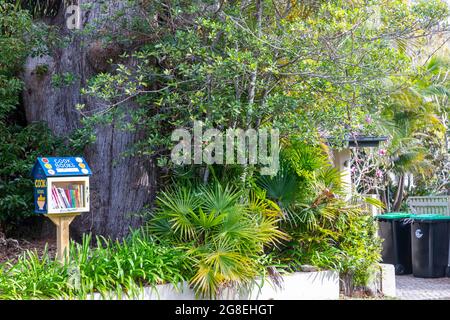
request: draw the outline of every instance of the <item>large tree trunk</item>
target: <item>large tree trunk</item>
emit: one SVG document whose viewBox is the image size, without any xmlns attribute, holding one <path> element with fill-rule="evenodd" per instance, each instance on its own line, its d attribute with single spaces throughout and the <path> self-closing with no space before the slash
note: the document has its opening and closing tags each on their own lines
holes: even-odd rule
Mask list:
<svg viewBox="0 0 450 320">
<path fill-rule="evenodd" d="M 91 179 L 91 211 L 76 219 L 73 224 L 74 236 L 87 232 L 115 237 L 122 237 L 128 233 L 130 227 L 137 227 L 141 222 L 141 218 L 133 214 L 141 210 L 144 204 L 151 202 L 155 193 L 156 177 L 155 167 L 150 159 L 138 158 L 124 158 L 120 155 L 135 142 L 141 138 L 139 134 L 121 131 L 110 125 L 97 128 L 95 133 L 97 139 L 94 145 L 87 147 L 84 154 L 93 172 Z M 28 122 L 45 121 L 53 132 L 59 136 L 66 136 L 80 126 L 80 116 L 75 108 L 76 104 L 86 104 L 86 111 L 99 109 L 100 105 L 95 99 L 81 95 L 80 90 L 93 75 L 104 67 L 98 65 L 109 59 L 108 55 L 118 55 L 117 49 L 105 48 L 85 41 L 80 35 L 66 47 L 57 49 L 53 55 L 39 58 L 28 58 L 24 74 L 25 87 L 23 98 Z M 58 89 L 51 84 L 52 75 L 68 73 L 76 75 L 74 83 Z M 105 15 L 100 9 L 99 1 L 88 1 L 96 4 L 82 14 L 84 25 Z M 61 35 L 67 35 L 74 31 L 67 29 L 64 14 L 65 8 L 61 7 L 58 16 L 48 23 L 60 26 Z M 110 1 L 108 5 L 109 15 L 119 9 L 124 1 Z M 35 72 L 38 65 L 48 65 L 48 72 L 43 76 Z"/>
</svg>

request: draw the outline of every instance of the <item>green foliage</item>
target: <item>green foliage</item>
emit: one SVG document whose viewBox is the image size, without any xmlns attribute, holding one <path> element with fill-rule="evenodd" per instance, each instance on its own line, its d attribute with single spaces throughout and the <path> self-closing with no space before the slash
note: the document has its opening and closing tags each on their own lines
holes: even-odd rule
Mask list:
<svg viewBox="0 0 450 320">
<path fill-rule="evenodd" d="M 375 237 L 376 230 L 375 223 L 368 213 L 364 212 L 359 205 L 354 205 L 345 200 L 342 190 L 340 173 L 331 167 L 324 149 L 320 147 L 309 146 L 301 143 L 291 143 L 286 146 L 282 152 L 282 168 L 274 178 L 262 177 L 258 179 L 257 185 L 267 191 L 268 197 L 277 202 L 285 215 L 280 228 L 291 237 L 290 241 L 284 243 L 272 252 L 273 257 L 279 258 L 280 264 L 285 266 L 292 271 L 297 271 L 300 265 L 309 264 L 322 268 L 338 270 L 343 275 L 348 274 L 353 277 L 355 285 L 365 285 L 373 273 L 375 265 L 380 259 L 380 241 Z"/>
<path fill-rule="evenodd" d="M 267 191 L 267 196 L 272 199 L 276 200 L 278 204 L 281 208 L 289 208 L 290 205 L 293 204 L 299 195 L 299 190 L 300 178 L 298 178 L 294 171 L 282 156 L 282 159 L 278 173 L 274 176 L 260 176 L 257 182 L 260 187 Z"/>
<path fill-rule="evenodd" d="M 49 66 L 47 64 L 44 64 L 36 66 L 35 71 L 35 72 L 38 76 L 42 78 L 43 77 L 47 74 L 49 70 Z"/>
<path fill-rule="evenodd" d="M 223 128 L 274 127 L 280 129 L 282 136 L 301 135 L 307 142 L 317 142 L 318 133 L 342 138 L 345 134 L 368 134 L 376 129 L 364 120 L 367 114 L 379 112 L 384 98 L 392 91 L 393 79 L 401 83 L 417 73 L 403 45 L 392 45 L 395 41 L 405 44 L 411 39 L 420 44 L 439 22 L 446 18 L 448 11 L 440 1 L 417 1 L 409 6 L 403 1 L 333 1 L 294 2 L 285 9 L 279 2 L 261 1 L 262 10 L 258 14 L 254 3 L 248 5 L 243 2 L 225 3 L 217 11 L 205 9 L 206 4 L 199 2 L 190 3 L 175 1 L 168 7 L 157 0 L 148 5 L 139 4 L 143 17 L 128 18 L 124 15 L 111 17 L 120 21 L 128 31 L 125 40 L 114 28 L 108 35 L 107 40 L 142 43 L 142 34 L 153 35 L 133 52 L 124 53 L 121 61 L 131 58 L 135 63 L 128 65 L 118 62 L 113 73 L 102 73 L 91 79 L 85 93 L 107 100 L 111 107 L 91 117 L 91 121 L 102 123 L 108 112 L 113 114 L 116 122 L 126 121 L 125 128 L 147 132 L 147 139 L 143 139 L 134 150 L 137 154 L 152 154 L 165 157 L 172 144 L 169 133 L 175 128 L 190 127 L 193 120 L 202 120 L 207 128 L 214 127 Z M 132 99 L 142 106 L 136 110 L 130 110 L 126 103 Z M 172 17 L 153 24 L 152 17 L 161 15 Z M 379 19 L 374 20 L 377 7 Z"/>
<path fill-rule="evenodd" d="M 76 75 L 72 74 L 74 73 L 67 72 L 63 74 L 53 74 L 52 77 L 52 85 L 57 88 L 60 88 L 72 85 L 76 80 Z"/>
<path fill-rule="evenodd" d="M 31 169 L 37 157 L 44 155 L 49 155 L 59 148 L 60 144 L 51 134 L 46 126 L 41 123 L 35 123 L 24 128 L 17 126 L 0 126 L 0 162 L 3 164 L 0 167 L 0 192 L 2 196 L 0 198 L 0 225 L 7 231 L 12 228 L 25 216 L 29 216 L 34 211 L 34 202 L 32 190 L 33 186 L 33 182 L 31 176 Z"/>
<path fill-rule="evenodd" d="M 448 120 L 450 89 L 450 83 L 446 75 L 449 69 L 449 62 L 447 58 L 436 56 L 430 59 L 423 67 L 420 75 L 414 78 L 408 83 L 400 85 L 385 101 L 377 122 L 381 132 L 390 139 L 384 144 L 382 153 L 363 150 L 356 150 L 351 165 L 354 170 L 354 180 L 358 191 L 364 193 L 376 191 L 381 195 L 387 209 L 391 211 L 397 211 L 405 205 L 404 201 L 408 195 L 421 194 L 425 195 L 436 194 L 447 194 L 450 180 L 450 156 L 448 148 Z"/>
<path fill-rule="evenodd" d="M 34 17 L 52 17 L 56 16 L 58 12 L 62 1 L 66 5 L 71 2 L 67 0 L 60 1 L 62 0 L 11 0 L 8 2 L 15 3 L 25 10 L 29 11 Z"/>
<path fill-rule="evenodd" d="M 251 284 L 256 276 L 264 273 L 264 247 L 278 242 L 287 237 L 278 229 L 279 209 L 274 203 L 266 199 L 264 193 L 253 193 L 249 195 L 230 186 L 223 186 L 218 183 L 212 186 L 203 186 L 196 188 L 178 188 L 160 193 L 154 218 L 149 222 L 149 229 L 153 234 L 172 243 L 176 246 L 187 246 L 190 258 L 194 261 L 193 270 L 195 274 L 190 280 L 198 295 L 209 297 L 215 297 L 219 289 L 225 285 L 245 286 Z"/>
<path fill-rule="evenodd" d="M 87 295 L 96 292 L 100 293 L 107 298 L 109 293 L 119 295 L 124 292 L 131 297 L 139 294 L 138 289 L 145 285 L 154 285 L 164 283 L 173 283 L 176 287 L 181 282 L 187 280 L 192 274 L 190 267 L 191 263 L 186 254 L 184 249 L 166 245 L 156 241 L 141 230 L 137 230 L 122 242 L 107 240 L 103 238 L 97 238 L 97 247 L 90 248 L 91 240 L 90 236 L 84 236 L 82 244 L 71 243 L 70 260 L 64 265 L 50 258 L 47 251 L 39 258 L 36 252 L 26 252 L 16 264 L 7 263 L 0 266 L 0 299 L 43 299 L 78 298 L 85 299 Z"/>
<path fill-rule="evenodd" d="M 174 247 L 156 241 L 144 231 L 138 229 L 122 242 L 107 240 L 103 238 L 97 238 L 97 248 L 89 249 L 90 238 L 86 236 L 81 245 L 72 244 L 71 253 L 71 262 L 78 270 L 80 278 L 80 292 L 100 292 L 104 294 L 117 289 L 117 292 L 124 291 L 131 295 L 137 293 L 136 289 L 146 285 L 153 285 L 165 283 L 172 283 L 177 287 L 181 282 L 186 281 L 192 273 L 191 265 L 184 248 Z"/>
<path fill-rule="evenodd" d="M 0 0 L 0 134 L 0 229 L 8 231 L 16 226 L 20 219 L 31 214 L 33 205 L 32 190 L 33 185 L 30 174 L 33 163 L 38 156 L 51 155 L 58 150 L 61 150 L 62 142 L 54 138 L 46 126 L 41 123 L 34 123 L 27 126 L 22 126 L 24 116 L 19 108 L 19 98 L 23 85 L 18 75 L 25 58 L 28 54 L 37 53 L 45 45 L 39 43 L 46 31 L 34 25 L 28 12 L 20 9 L 7 1 Z"/>
<path fill-rule="evenodd" d="M 0 56 L 2 57 L 0 61 L 0 120 L 2 123 L 10 112 L 13 111 L 18 103 L 19 94 L 23 84 L 15 74 L 20 70 L 21 64 L 28 53 L 29 48 L 24 36 L 32 30 L 32 22 L 30 16 L 24 11 L 18 10 L 11 4 L 7 4 L 4 0 L 0 0 Z"/>
<path fill-rule="evenodd" d="M 308 201 L 316 196 L 318 192 L 327 189 L 331 189 L 335 192 L 340 193 L 341 189 L 340 173 L 335 169 L 331 167 L 326 151 L 323 147 L 309 145 L 302 142 L 290 142 L 285 144 L 280 155 L 280 169 L 277 175 L 273 176 L 260 176 L 257 180 L 257 185 L 267 191 L 270 198 L 276 200 L 287 216 L 291 211 L 301 203 Z"/>
<path fill-rule="evenodd" d="M 112 18 L 122 26 L 98 33 L 104 42 L 118 42 L 133 50 L 122 54 L 112 73 L 100 73 L 90 80 L 84 93 L 106 100 L 110 106 L 81 120 L 84 125 L 70 141 L 78 149 L 95 139 L 94 126 L 118 122 L 117 128 L 147 134 L 129 151 L 131 155 L 159 156 L 164 166 L 171 166 L 166 157 L 171 146 L 170 133 L 174 128 L 189 127 L 194 120 L 202 120 L 208 128 L 278 128 L 287 140 L 281 155 L 281 169 L 275 177 L 259 177 L 254 181 L 251 167 L 206 167 L 173 168 L 192 185 L 161 192 L 149 228 L 158 240 L 143 233 L 135 233 L 123 243 L 97 239 L 97 249 L 89 249 L 90 238 L 85 238 L 81 246 L 73 245 L 71 260 L 67 267 L 56 264 L 45 254 L 43 260 L 31 253 L 14 265 L 7 265 L 0 269 L 0 298 L 81 297 L 92 291 L 125 290 L 132 294 L 141 285 L 188 280 L 199 295 L 214 297 L 224 285 L 245 285 L 264 272 L 268 262 L 277 261 L 295 271 L 299 264 L 310 264 L 352 275 L 356 284 L 366 284 L 379 257 L 380 249 L 372 219 L 358 206 L 345 202 L 339 173 L 331 167 L 324 148 L 316 145 L 320 137 L 331 135 L 338 141 L 345 135 L 388 132 L 391 139 L 387 168 L 396 174 L 429 173 L 433 159 L 424 154 L 425 148 L 436 145 L 433 139 L 448 130 L 437 116 L 436 101 L 430 102 L 429 97 L 448 98 L 448 83 L 441 80 L 437 61 L 431 59 L 427 71 L 412 65 L 411 46 L 420 51 L 425 40 L 449 14 L 442 1 L 345 1 L 291 1 L 286 9 L 277 1 L 261 0 L 261 10 L 252 2 L 227 2 L 213 10 L 203 2 L 174 1 L 170 5 L 157 1 L 127 1 L 132 5 L 139 5 L 139 15 L 130 17 L 122 11 Z M 27 176 L 37 155 L 50 154 L 60 145 L 40 123 L 24 127 L 17 125 L 19 97 L 22 86 L 18 73 L 26 55 L 47 50 L 44 31 L 38 29 L 21 5 L 40 17 L 57 13 L 56 1 L 0 1 L 0 180 L 0 222 L 9 222 L 31 211 L 31 181 Z M 54 87 L 70 86 L 76 79 L 70 72 L 52 76 Z M 199 186 L 209 175 L 222 182 L 209 186 Z M 73 283 L 70 265 L 80 274 L 79 283 Z M 378 120 L 376 125 L 365 120 L 368 113 Z M 44 65 L 35 70 L 42 77 L 47 71 Z M 129 108 L 128 101 L 135 101 L 139 107 Z M 302 137 L 302 141 L 294 141 L 293 136 Z M 106 10 L 107 2 L 99 4 Z M 83 112 L 83 104 L 76 107 Z"/>
<path fill-rule="evenodd" d="M 450 82 L 444 74 L 448 73 L 450 66 L 448 59 L 433 57 L 425 67 L 423 76 L 414 81 L 410 86 L 393 94 L 390 102 L 384 110 L 385 119 L 391 122 L 392 126 L 387 126 L 386 130 L 392 138 L 388 150 L 388 158 L 383 159 L 383 169 L 396 175 L 413 174 L 416 179 L 415 183 L 418 187 L 428 188 L 431 193 L 446 192 L 446 183 L 449 176 L 439 176 L 439 172 L 445 172 L 448 161 L 448 119 L 450 90 Z M 431 182 L 437 182 L 438 186 L 433 190 Z"/>
<path fill-rule="evenodd" d="M 21 299 L 46 299 L 63 297 L 66 293 L 73 290 L 68 281 L 68 276 L 67 269 L 56 261 L 50 258 L 46 250 L 41 258 L 36 252 L 28 251 L 19 260 L 15 265 L 10 264 L 0 265 L 0 299 L 4 300 L 8 299 L 12 300 Z"/>
<path fill-rule="evenodd" d="M 16 78 L 10 78 L 4 75 L 0 74 L 0 121 L 5 119 L 8 114 L 15 109 L 18 102 L 20 92 L 22 88 L 22 81 Z"/>
<path fill-rule="evenodd" d="M 365 286 L 374 274 L 376 263 L 380 261 L 381 240 L 376 237 L 376 224 L 371 217 L 357 208 L 341 202 L 327 205 L 328 216 L 317 216 L 314 224 L 307 227 L 300 225 L 301 231 L 292 235 L 293 241 L 289 242 L 280 252 L 276 252 L 282 263 L 288 266 L 289 270 L 294 271 L 301 265 L 313 265 L 325 269 L 331 269 L 339 271 L 343 276 L 348 274 L 353 277 L 354 285 Z"/>
</svg>

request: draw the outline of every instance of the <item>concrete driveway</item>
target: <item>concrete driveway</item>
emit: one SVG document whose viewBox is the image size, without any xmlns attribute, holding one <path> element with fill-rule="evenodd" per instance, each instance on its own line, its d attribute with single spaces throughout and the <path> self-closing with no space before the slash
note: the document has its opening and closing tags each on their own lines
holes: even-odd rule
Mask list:
<svg viewBox="0 0 450 320">
<path fill-rule="evenodd" d="M 431 279 L 417 278 L 410 275 L 403 275 L 401 276 L 396 276 L 396 288 L 397 298 L 404 300 L 450 300 L 450 278 L 441 278 Z"/>
</svg>

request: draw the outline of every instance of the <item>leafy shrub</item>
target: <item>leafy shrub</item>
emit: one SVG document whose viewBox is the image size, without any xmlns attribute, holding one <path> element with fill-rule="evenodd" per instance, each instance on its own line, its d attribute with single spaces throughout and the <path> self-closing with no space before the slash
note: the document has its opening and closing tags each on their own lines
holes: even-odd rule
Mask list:
<svg viewBox="0 0 450 320">
<path fill-rule="evenodd" d="M 26 56 L 31 53 L 31 48 L 36 48 L 40 46 L 39 37 L 44 31 L 39 29 L 33 24 L 32 19 L 28 12 L 20 9 L 9 1 L 0 0 L 0 133 L 0 228 L 7 232 L 16 225 L 19 220 L 32 212 L 33 201 L 32 196 L 32 182 L 30 174 L 33 163 L 38 156 L 50 155 L 57 151 L 61 142 L 54 138 L 44 124 L 38 123 L 22 126 L 25 121 L 24 116 L 18 109 L 19 99 L 23 84 L 18 75 Z"/>
<path fill-rule="evenodd" d="M 167 240 L 177 246 L 186 246 L 190 257 L 194 262 L 193 266 L 195 275 L 189 280 L 198 294 L 209 297 L 214 297 L 220 288 L 226 285 L 235 285 L 244 286 L 250 284 L 256 276 L 264 273 L 264 247 L 278 242 L 287 237 L 278 228 L 277 224 L 280 218 L 280 213 L 278 208 L 272 201 L 265 199 L 265 193 L 259 194 L 253 193 L 249 195 L 242 191 L 216 183 L 215 185 L 190 189 L 183 187 L 163 192 L 159 195 L 157 200 L 158 208 L 153 219 L 149 222 L 149 229 L 160 238 Z"/>
<path fill-rule="evenodd" d="M 321 268 L 338 270 L 342 275 L 350 275 L 353 279 L 355 285 L 365 285 L 373 273 L 375 264 L 380 260 L 380 241 L 375 237 L 376 230 L 375 223 L 370 215 L 362 210 L 360 205 L 347 202 L 342 187 L 340 173 L 332 167 L 324 149 L 299 143 L 295 143 L 286 145 L 282 153 L 281 167 L 276 177 L 259 177 L 257 186 L 267 191 L 268 197 L 277 202 L 284 214 L 284 219 L 281 225 L 282 230 L 290 236 L 291 240 L 273 251 L 274 256 L 280 258 L 280 263 L 292 271 L 297 271 L 302 264 L 310 264 Z"/>
<path fill-rule="evenodd" d="M 0 163 L 3 163 L 0 167 L 0 208 L 0 228 L 2 227 L 8 231 L 18 224 L 22 218 L 32 214 L 34 203 L 32 190 L 33 186 L 33 181 L 31 175 L 31 169 L 37 157 L 52 154 L 57 150 L 61 148 L 61 142 L 53 136 L 47 127 L 41 123 L 35 123 L 24 128 L 19 126 L 0 126 Z"/>
<path fill-rule="evenodd" d="M 374 274 L 376 264 L 380 259 L 380 248 L 381 240 L 375 237 L 376 230 L 375 224 L 370 216 L 364 213 L 358 208 L 353 208 L 340 204 L 344 210 L 346 208 L 348 216 L 343 217 L 345 211 L 341 211 L 335 217 L 329 217 L 330 221 L 337 226 L 332 226 L 324 227 L 319 223 L 311 228 L 301 228 L 297 233 L 289 232 L 293 240 L 287 243 L 285 247 L 275 254 L 280 260 L 281 264 L 286 265 L 290 271 L 298 271 L 301 265 L 312 265 L 321 268 L 339 271 L 343 277 L 350 276 L 355 286 L 365 286 Z"/>
<path fill-rule="evenodd" d="M 14 110 L 19 100 L 19 94 L 22 87 L 22 83 L 17 74 L 20 69 L 22 63 L 29 51 L 28 45 L 25 39 L 26 35 L 32 29 L 32 22 L 31 18 L 26 11 L 19 10 L 12 4 L 7 3 L 5 0 L 0 0 L 0 56 L 2 57 L 0 61 L 0 121 L 4 121 L 5 117 Z"/>
</svg>

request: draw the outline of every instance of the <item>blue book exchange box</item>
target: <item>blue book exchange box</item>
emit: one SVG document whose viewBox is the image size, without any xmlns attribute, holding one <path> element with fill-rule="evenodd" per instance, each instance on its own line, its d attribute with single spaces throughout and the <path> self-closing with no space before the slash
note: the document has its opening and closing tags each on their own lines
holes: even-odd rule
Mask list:
<svg viewBox="0 0 450 320">
<path fill-rule="evenodd" d="M 43 157 L 37 159 L 32 171 L 34 183 L 35 212 L 39 214 L 60 214 L 88 212 L 90 210 L 89 179 L 91 171 L 85 160 L 81 157 Z"/>
</svg>

